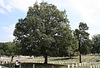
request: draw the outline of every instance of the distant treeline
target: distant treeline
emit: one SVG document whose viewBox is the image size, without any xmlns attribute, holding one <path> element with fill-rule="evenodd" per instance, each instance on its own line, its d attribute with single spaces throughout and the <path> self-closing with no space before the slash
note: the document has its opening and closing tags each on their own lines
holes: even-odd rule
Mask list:
<svg viewBox="0 0 100 68">
<path fill-rule="evenodd" d="M 4 43 L 0 42 L 0 56 L 7 55 L 5 56 L 10 56 L 14 55 L 13 46 L 14 48 L 14 43 L 12 42 L 2 42 Z"/>
<path fill-rule="evenodd" d="M 7 56 L 11 56 L 15 55 L 16 51 L 15 53 L 16 50 L 16 47 L 14 43 L 12 42 L 3 42 L 5 43 L 0 42 L 0 56 L 6 55 Z M 90 52 L 88 52 L 85 54 L 91 53 L 95 53 L 93 54 L 98 53 L 100 53 L 100 34 L 96 35 L 93 36 L 91 41 L 92 41 L 91 47 L 89 48 L 91 48 Z"/>
</svg>

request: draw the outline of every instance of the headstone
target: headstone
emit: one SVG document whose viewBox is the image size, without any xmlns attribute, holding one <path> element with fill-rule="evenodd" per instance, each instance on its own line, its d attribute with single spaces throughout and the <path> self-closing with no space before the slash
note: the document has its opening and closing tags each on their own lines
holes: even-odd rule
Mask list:
<svg viewBox="0 0 100 68">
<path fill-rule="evenodd" d="M 76 62 L 76 67 L 78 67 L 78 66 Z"/>
<path fill-rule="evenodd" d="M 35 64 L 33 64 L 33 68 L 35 68 Z"/>
<path fill-rule="evenodd" d="M 92 68 L 92 66 L 89 67 Z"/>
<path fill-rule="evenodd" d="M 54 68 L 54 66 L 51 67 Z"/>
<path fill-rule="evenodd" d="M 79 66 L 81 66 L 81 63 L 79 63 Z"/>
<path fill-rule="evenodd" d="M 70 65 L 68 63 L 68 68 L 70 68 Z"/>
<path fill-rule="evenodd" d="M 72 64 L 72 68 L 74 68 L 74 64 Z"/>
<path fill-rule="evenodd" d="M 93 68 L 95 68 L 95 65 L 93 65 Z"/>
</svg>

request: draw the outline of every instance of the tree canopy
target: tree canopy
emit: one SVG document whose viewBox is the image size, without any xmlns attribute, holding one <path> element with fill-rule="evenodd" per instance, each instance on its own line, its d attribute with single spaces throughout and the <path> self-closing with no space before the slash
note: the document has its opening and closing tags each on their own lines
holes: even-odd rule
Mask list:
<svg viewBox="0 0 100 68">
<path fill-rule="evenodd" d="M 91 52 L 91 40 L 89 38 L 89 33 L 87 31 L 89 28 L 86 23 L 82 22 L 80 22 L 79 25 L 79 29 L 75 29 L 75 34 L 77 37 L 78 41 L 80 41 L 80 50 L 79 50 L 81 54 L 86 54 Z"/>
<path fill-rule="evenodd" d="M 77 45 L 77 41 L 75 37 L 74 38 L 73 33 L 70 27 L 69 23 L 66 13 L 65 9 L 64 11 L 62 11 L 58 10 L 56 6 L 51 4 L 45 3 L 47 2 L 43 2 L 38 5 L 36 2 L 33 7 L 29 7 L 29 9 L 25 18 L 23 19 L 19 19 L 19 20 L 15 27 L 14 34 L 15 38 L 14 41 L 18 46 L 20 50 L 20 52 L 19 53 L 23 55 L 27 55 L 44 56 L 45 58 L 45 63 L 47 63 L 47 56 L 65 56 L 69 54 L 73 54 L 71 53 L 78 48 Z M 69 51 L 68 49 L 70 49 L 70 53 Z"/>
<path fill-rule="evenodd" d="M 10 42 L 5 42 L 7 43 L 0 43 L 0 56 L 4 55 L 9 56 L 11 56 L 15 54 L 14 51 L 13 47 L 14 49 L 14 43 Z"/>
<path fill-rule="evenodd" d="M 75 35 L 77 38 L 79 43 L 79 47 L 78 51 L 80 52 L 80 64 L 81 62 L 81 54 L 86 54 L 91 52 L 91 40 L 89 38 L 89 33 L 87 31 L 89 27 L 88 27 L 86 23 L 82 22 L 80 22 L 79 25 L 79 29 L 75 29 Z"/>
<path fill-rule="evenodd" d="M 92 38 L 92 43 L 93 43 L 91 52 L 94 53 L 100 53 L 100 34 L 96 34 L 98 35 L 94 35 Z"/>
</svg>

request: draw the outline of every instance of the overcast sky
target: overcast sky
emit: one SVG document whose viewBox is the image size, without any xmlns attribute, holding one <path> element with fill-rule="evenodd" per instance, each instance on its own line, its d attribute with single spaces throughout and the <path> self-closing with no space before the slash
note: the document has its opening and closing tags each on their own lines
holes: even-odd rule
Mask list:
<svg viewBox="0 0 100 68">
<path fill-rule="evenodd" d="M 44 0 L 44 1 L 50 3 L 48 4 L 52 4 L 56 5 L 59 10 L 65 10 L 67 11 L 66 14 L 67 15 L 70 22 L 70 26 L 72 30 L 73 28 L 73 30 L 77 28 L 78 28 L 79 23 L 82 22 L 87 23 L 87 24 L 89 28 L 90 37 L 90 39 L 93 35 L 98 34 L 100 33 L 100 18 L 99 20 L 100 16 L 100 0 Z M 26 18 L 25 17 L 27 13 L 28 9 L 29 6 L 33 6 L 33 4 L 37 1 L 35 0 L 0 0 L 0 42 L 6 42 L 13 41 L 14 38 L 13 33 L 15 25 L 18 21 L 18 19 L 22 18 Z M 39 3 L 43 1 L 43 0 L 37 0 L 38 2 Z"/>
</svg>

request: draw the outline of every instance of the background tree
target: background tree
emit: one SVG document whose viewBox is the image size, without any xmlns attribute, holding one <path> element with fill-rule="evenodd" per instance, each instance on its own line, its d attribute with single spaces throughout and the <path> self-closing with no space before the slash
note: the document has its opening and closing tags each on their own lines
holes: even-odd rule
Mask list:
<svg viewBox="0 0 100 68">
<path fill-rule="evenodd" d="M 1 49 L 0 52 L 0 56 L 5 55 L 5 53 L 3 49 Z"/>
<path fill-rule="evenodd" d="M 92 41 L 93 43 L 91 52 L 94 53 L 100 53 L 100 34 L 96 34 L 98 35 L 94 35 L 92 38 Z"/>
<path fill-rule="evenodd" d="M 76 37 L 74 36 L 73 31 L 68 32 L 66 29 L 66 34 L 64 35 L 62 39 L 59 39 L 62 41 L 59 48 L 60 48 L 59 51 L 60 56 L 69 56 L 71 58 L 73 56 L 78 55 L 77 53 L 76 55 L 78 48 L 78 41 Z M 58 43 L 58 45 L 59 45 L 59 44 Z"/>
<path fill-rule="evenodd" d="M 9 46 L 4 43 L 0 43 L 0 56 L 5 55 L 7 55 L 6 51 L 8 47 Z"/>
<path fill-rule="evenodd" d="M 76 37 L 74 35 L 74 30 L 72 33 L 72 38 L 70 39 L 71 41 L 70 40 L 70 45 L 67 50 L 68 50 L 67 53 L 68 51 L 68 55 L 71 59 L 72 56 L 79 55 L 78 50 L 79 46 L 78 48 L 78 41 Z"/>
<path fill-rule="evenodd" d="M 80 64 L 81 62 L 81 54 L 86 54 L 90 52 L 91 50 L 91 40 L 89 38 L 89 33 L 87 31 L 89 28 L 86 23 L 80 22 L 79 27 L 79 29 L 75 29 L 75 35 L 76 35 L 79 42 L 79 46 L 80 58 Z"/>
<path fill-rule="evenodd" d="M 6 55 L 9 56 L 11 56 L 11 62 L 12 62 L 15 55 L 15 43 L 11 42 L 4 43 L 9 46 L 8 47 L 6 51 Z"/>
<path fill-rule="evenodd" d="M 14 51 L 15 45 L 13 42 L 6 42 L 4 43 L 0 43 L 0 56 L 4 56 L 2 55 L 9 56 L 13 56 L 11 59 L 12 62 L 13 60 L 13 58 L 15 54 L 15 49 Z"/>
<path fill-rule="evenodd" d="M 16 24 L 14 32 L 14 36 L 16 37 L 14 41 L 17 44 L 15 45 L 21 48 L 19 48 L 20 52 L 18 52 L 19 54 L 24 55 L 28 55 L 32 56 L 30 55 L 40 56 L 44 56 L 45 60 L 44 64 L 45 63 L 47 63 L 47 56 L 63 56 L 61 55 L 62 51 L 60 50 L 66 50 L 62 52 L 65 52 L 66 51 L 67 56 L 68 54 L 68 46 L 70 46 L 72 42 L 72 32 L 70 28 L 68 19 L 67 18 L 66 11 L 59 11 L 55 5 L 49 4 L 45 2 L 41 2 L 39 6 L 36 2 L 33 7 L 29 7 L 29 9 L 27 13 L 27 16 L 23 19 L 19 19 L 18 23 Z"/>
</svg>

